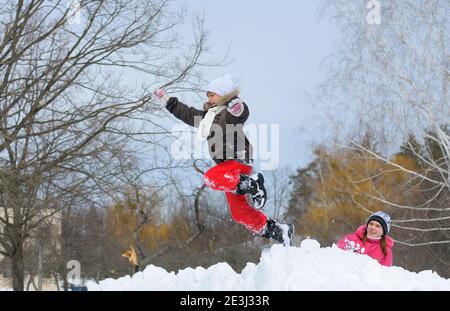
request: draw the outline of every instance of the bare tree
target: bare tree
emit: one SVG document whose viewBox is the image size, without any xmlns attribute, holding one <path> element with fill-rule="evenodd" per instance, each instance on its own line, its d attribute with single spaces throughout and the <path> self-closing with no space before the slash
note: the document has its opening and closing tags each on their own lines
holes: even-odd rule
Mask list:
<svg viewBox="0 0 450 311">
<path fill-rule="evenodd" d="M 279 168 L 275 170 L 270 171 L 266 174 L 267 178 L 266 185 L 267 183 L 268 192 L 270 196 L 267 205 L 269 205 L 265 208 L 271 217 L 275 219 L 281 219 L 281 217 L 287 210 L 288 205 L 290 196 L 292 190 L 290 176 L 294 173 L 287 167 Z"/>
<path fill-rule="evenodd" d="M 0 206 L 2 210 L 0 221 L 4 229 L 0 237 L 0 254 L 11 258 L 14 290 L 23 290 L 24 244 L 30 232 L 49 216 L 70 206 L 80 206 L 84 204 L 96 204 L 102 193 L 112 191 L 123 183 L 120 177 L 125 163 L 132 164 L 137 142 L 157 144 L 152 135 L 165 131 L 153 117 L 160 109 L 151 100 L 150 92 L 158 83 L 170 87 L 192 88 L 193 77 L 198 78 L 194 69 L 201 65 L 200 59 L 204 52 L 205 35 L 200 21 L 197 25 L 195 42 L 185 50 L 172 31 L 183 19 L 183 14 L 171 11 L 170 1 L 161 0 L 143 1 L 98 1 L 86 0 L 74 1 L 77 6 L 70 6 L 68 1 L 19 0 L 0 4 Z M 135 88 L 132 76 L 137 73 L 148 81 Z M 148 131 L 149 125 L 159 130 Z"/>
<path fill-rule="evenodd" d="M 186 240 L 180 241 L 175 245 L 168 245 L 162 248 L 155 253 L 148 257 L 144 252 L 140 252 L 139 257 L 139 264 L 141 269 L 142 269 L 156 258 L 161 256 L 167 253 L 175 251 L 181 251 L 197 239 L 201 235 L 205 228 L 204 220 L 200 217 L 200 201 L 201 197 L 205 190 L 206 186 L 207 185 L 203 184 L 193 190 L 193 198 L 194 196 L 193 209 L 196 229 Z M 192 165 L 193 169 L 198 173 L 203 175 L 204 173 L 197 163 L 200 160 L 195 160 Z M 178 193 L 179 198 L 183 197 L 182 193 Z"/>
<path fill-rule="evenodd" d="M 368 127 L 379 137 L 381 152 L 360 144 L 360 139 L 351 139 L 350 147 L 344 142 L 340 147 L 360 149 L 363 155 L 383 161 L 393 169 L 407 173 L 411 178 L 407 181 L 412 185 L 422 184 L 427 190 L 433 189 L 432 195 L 423 200 L 418 200 L 405 205 L 380 195 L 371 195 L 372 199 L 377 200 L 402 215 L 400 219 L 394 219 L 393 226 L 403 231 L 415 232 L 414 238 L 398 242 L 410 246 L 429 245 L 450 243 L 449 230 L 450 209 L 448 203 L 450 188 L 450 132 L 447 127 L 450 117 L 449 83 L 450 71 L 450 27 L 448 3 L 436 0 L 376 1 L 359 1 L 327 0 L 323 2 L 321 13 L 331 16 L 341 28 L 342 34 L 339 49 L 329 60 L 328 78 L 320 88 L 321 95 L 315 99 L 335 116 L 342 115 L 341 125 L 337 126 L 345 140 L 349 132 L 344 128 L 356 129 L 348 123 L 360 125 L 356 130 Z M 421 169 L 415 170 L 392 160 L 392 155 L 403 142 L 410 153 L 422 163 Z M 378 2 L 379 24 L 369 21 L 369 2 Z M 437 231 L 441 233 L 438 237 L 426 236 L 425 240 L 417 239 L 418 235 Z M 409 138 L 412 134 L 424 148 L 417 148 Z M 431 142 L 439 151 L 439 156 L 429 147 Z"/>
</svg>

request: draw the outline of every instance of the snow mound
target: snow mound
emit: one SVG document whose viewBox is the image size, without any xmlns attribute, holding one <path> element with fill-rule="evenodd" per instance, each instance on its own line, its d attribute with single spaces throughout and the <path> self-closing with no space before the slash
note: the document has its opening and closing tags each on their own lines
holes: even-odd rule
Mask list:
<svg viewBox="0 0 450 311">
<path fill-rule="evenodd" d="M 307 239 L 302 241 L 300 247 L 284 247 L 277 244 L 262 252 L 259 264 L 248 263 L 241 273 L 237 273 L 226 263 L 218 263 L 206 269 L 201 267 L 184 269 L 176 273 L 151 265 L 147 266 L 144 271 L 117 279 L 106 279 L 97 284 L 91 280 L 87 285 L 89 291 L 100 290 L 118 291 L 131 290 L 171 291 L 176 290 L 211 290 L 215 291 L 274 290 L 389 290 L 450 290 L 450 279 L 444 279 L 434 272 L 430 271 L 423 271 L 419 273 L 410 272 L 400 267 L 384 267 L 368 256 L 341 250 L 336 246 L 321 248 L 319 243 L 314 240 Z"/>
</svg>

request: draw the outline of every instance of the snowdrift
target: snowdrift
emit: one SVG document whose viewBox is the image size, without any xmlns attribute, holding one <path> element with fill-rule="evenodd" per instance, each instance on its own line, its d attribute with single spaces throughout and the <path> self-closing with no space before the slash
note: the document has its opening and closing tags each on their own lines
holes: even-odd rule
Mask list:
<svg viewBox="0 0 450 311">
<path fill-rule="evenodd" d="M 419 273 L 410 272 L 400 267 L 383 267 L 370 257 L 341 250 L 335 246 L 331 247 L 321 248 L 318 241 L 308 239 L 303 241 L 299 247 L 284 247 L 280 245 L 274 245 L 269 249 L 263 250 L 259 264 L 248 263 L 241 273 L 237 273 L 226 263 L 218 263 L 206 269 L 201 267 L 184 269 L 176 273 L 167 271 L 159 267 L 148 265 L 144 271 L 136 273 L 132 277 L 128 276 L 117 279 L 106 279 L 97 284 L 93 281 L 87 282 L 88 291 L 101 290 L 121 291 L 130 290 L 168 291 L 177 290 L 222 290 L 226 291 L 253 290 L 307 290 L 413 290 L 450 290 L 450 279 L 444 279 L 434 272 L 430 271 L 423 271 Z"/>
</svg>

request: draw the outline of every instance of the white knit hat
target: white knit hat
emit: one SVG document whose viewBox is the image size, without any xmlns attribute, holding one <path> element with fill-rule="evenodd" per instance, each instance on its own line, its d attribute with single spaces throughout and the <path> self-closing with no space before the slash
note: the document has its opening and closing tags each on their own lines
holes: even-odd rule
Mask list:
<svg viewBox="0 0 450 311">
<path fill-rule="evenodd" d="M 209 83 L 207 90 L 209 92 L 213 92 L 221 96 L 224 96 L 234 91 L 235 87 L 233 82 L 231 78 L 231 75 L 228 74 L 226 75 L 218 78 Z"/>
</svg>

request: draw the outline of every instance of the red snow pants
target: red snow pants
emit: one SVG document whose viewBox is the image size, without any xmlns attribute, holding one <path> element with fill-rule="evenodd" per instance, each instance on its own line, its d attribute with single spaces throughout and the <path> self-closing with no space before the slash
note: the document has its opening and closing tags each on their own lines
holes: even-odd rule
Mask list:
<svg viewBox="0 0 450 311">
<path fill-rule="evenodd" d="M 234 221 L 245 226 L 249 230 L 259 234 L 266 224 L 267 220 L 267 216 L 259 210 L 248 204 L 247 200 L 245 195 L 238 195 L 233 193 L 240 181 L 240 174 L 250 175 L 252 171 L 252 167 L 247 165 L 242 164 L 234 160 L 228 160 L 218 164 L 207 171 L 204 175 L 205 184 L 214 190 L 225 191 L 226 198 L 231 216 Z"/>
</svg>

